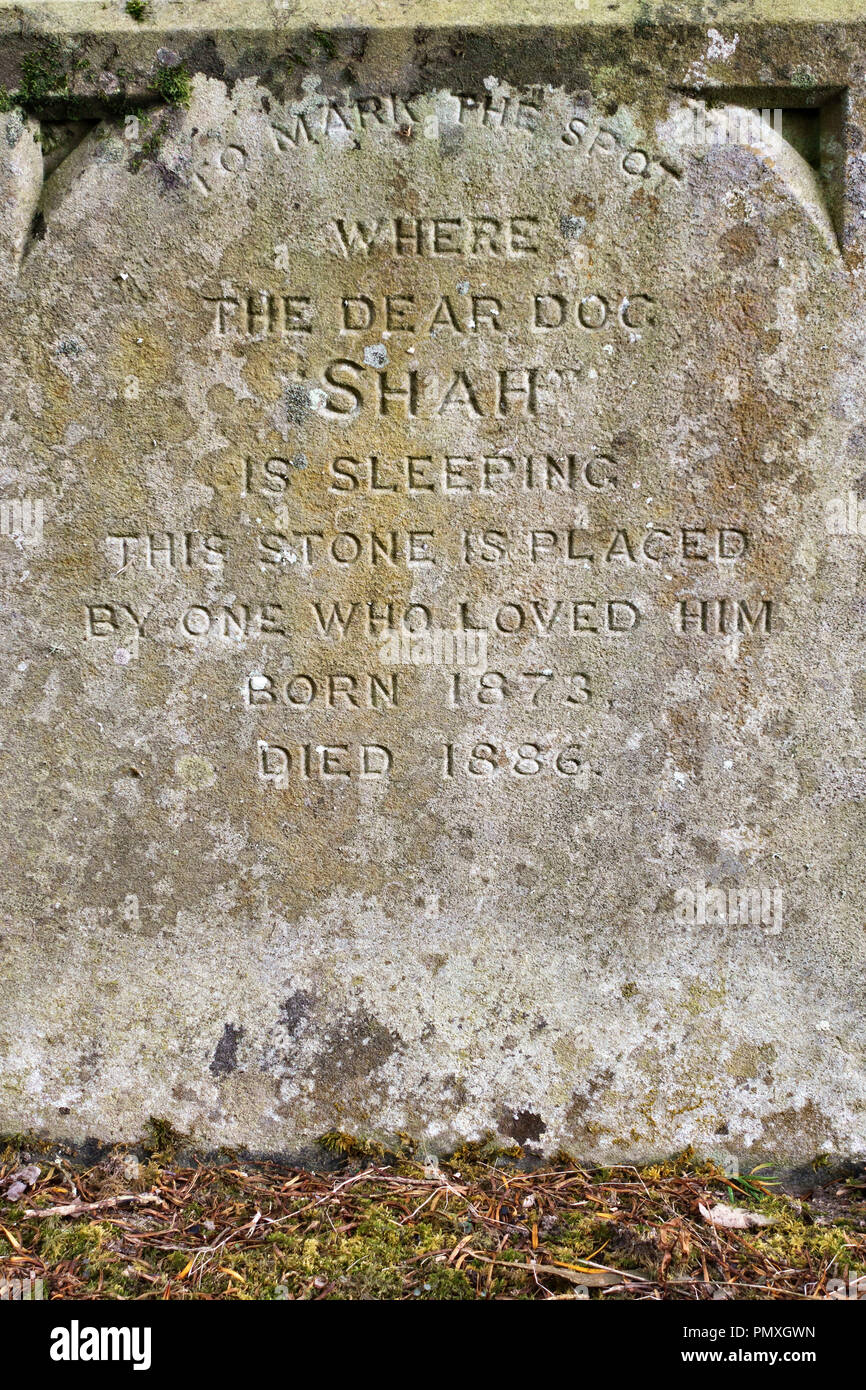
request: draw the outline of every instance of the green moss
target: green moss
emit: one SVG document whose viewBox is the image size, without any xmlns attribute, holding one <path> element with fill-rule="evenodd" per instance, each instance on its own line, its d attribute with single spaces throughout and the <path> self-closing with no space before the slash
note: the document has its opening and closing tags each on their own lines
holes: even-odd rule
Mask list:
<svg viewBox="0 0 866 1390">
<path fill-rule="evenodd" d="M 94 1267 L 109 1263 L 114 1257 L 112 1252 L 106 1248 L 109 1241 L 116 1237 L 116 1230 L 109 1223 L 91 1222 L 67 1223 L 52 1218 L 42 1224 L 40 1247 L 41 1256 L 46 1262 L 53 1263 L 64 1261 L 85 1259 Z"/>
<path fill-rule="evenodd" d="M 13 1135 L 0 1135 L 0 1165 L 17 1162 L 24 1153 L 35 1156 L 46 1155 L 57 1150 L 57 1143 L 31 1133 L 21 1133 Z"/>
<path fill-rule="evenodd" d="M 320 47 L 325 55 L 329 58 L 336 56 L 337 48 L 334 40 L 326 31 L 315 30 L 312 37 Z"/>
<path fill-rule="evenodd" d="M 21 63 L 21 83 L 18 95 L 21 105 L 26 109 L 38 106 L 43 103 L 48 96 L 64 93 L 68 86 L 68 78 L 61 57 L 61 51 L 58 44 L 50 43 L 37 50 L 24 56 Z"/>
<path fill-rule="evenodd" d="M 163 1163 L 175 1157 L 179 1149 L 188 1143 L 188 1137 L 178 1131 L 165 1118 L 150 1116 L 143 1141 L 143 1148 L 154 1163 Z"/>
<path fill-rule="evenodd" d="M 78 1223 L 50 1220 L 41 1224 L 37 1234 L 41 1258 L 50 1265 L 61 1265 L 70 1269 L 92 1294 L 107 1299 L 128 1298 L 136 1291 L 125 1261 L 118 1256 L 120 1231 L 108 1222 L 84 1221 Z"/>
<path fill-rule="evenodd" d="M 709 1179 L 717 1179 L 724 1176 L 723 1171 L 716 1162 L 710 1159 L 699 1159 L 692 1148 L 689 1147 L 665 1162 L 644 1166 L 637 1170 L 646 1182 L 664 1181 L 671 1178 L 686 1175 Z"/>
<path fill-rule="evenodd" d="M 758 1203 L 746 1203 L 759 1209 L 763 1214 L 772 1218 L 774 1225 L 762 1228 L 747 1240 L 758 1251 L 773 1251 L 780 1261 L 790 1266 L 804 1266 L 818 1269 L 834 1262 L 840 1271 L 849 1268 L 858 1275 L 866 1271 L 866 1264 L 853 1255 L 849 1231 L 845 1224 L 821 1225 L 804 1219 L 797 1207 L 782 1197 L 766 1196 Z"/>
<path fill-rule="evenodd" d="M 383 1161 L 385 1155 L 385 1147 L 376 1141 L 353 1136 L 339 1131 L 331 1131 L 318 1137 L 317 1143 L 328 1153 L 347 1159 Z"/>
<path fill-rule="evenodd" d="M 147 0 L 126 0 L 125 9 L 126 13 L 138 23 L 143 23 L 148 14 L 148 5 Z"/>
<path fill-rule="evenodd" d="M 351 1233 L 338 1235 L 326 1221 L 313 1236 L 300 1233 L 293 1239 L 288 1232 L 282 1232 L 272 1245 L 273 1268 L 281 1271 L 277 1283 L 284 1285 L 290 1297 L 317 1297 L 324 1288 L 331 1299 L 391 1300 L 406 1297 L 408 1283 L 410 1296 L 421 1298 L 464 1299 L 476 1296 L 466 1274 L 436 1261 L 435 1256 L 455 1243 L 456 1235 L 449 1239 L 433 1222 L 401 1223 L 385 1205 L 372 1200 L 361 1203 L 361 1219 Z M 244 1257 L 242 1268 L 249 1281 L 250 1262 Z"/>
<path fill-rule="evenodd" d="M 154 78 L 153 84 L 154 88 L 161 98 L 168 104 L 175 107 L 187 107 L 191 99 L 191 77 L 184 63 L 172 67 L 163 67 L 159 68 Z"/>
<path fill-rule="evenodd" d="M 866 1212 L 854 1196 L 834 1224 L 820 1225 L 808 1205 L 767 1190 L 764 1170 L 736 1178 L 686 1152 L 663 1164 L 582 1171 L 571 1158 L 507 1162 L 491 1135 L 439 1160 L 448 1181 L 436 1181 L 411 1157 L 378 1159 L 384 1146 L 336 1132 L 324 1137 L 328 1151 L 376 1170 L 335 1177 L 259 1162 L 239 1154 L 190 1168 L 177 1149 L 190 1141 L 157 1116 L 149 1124 L 147 1145 L 154 1156 L 136 1179 L 135 1192 L 153 1186 L 163 1205 L 140 1203 L 70 1218 L 26 1218 L 23 1203 L 9 1204 L 3 1222 L 17 1244 L 0 1239 L 0 1262 L 22 1248 L 42 1263 L 52 1293 L 64 1298 L 273 1300 L 520 1299 L 567 1295 L 587 1261 L 654 1280 L 661 1298 L 707 1297 L 707 1285 L 736 1283 L 741 1298 L 762 1298 L 777 1278 L 801 1294 L 823 1279 L 866 1271 Z M 710 1206 L 718 1200 L 762 1211 L 773 1225 L 725 1235 L 725 1258 L 716 1259 L 698 1203 Z M 94 1199 L 116 1192 L 117 1170 L 110 1154 L 86 1172 L 77 1187 Z M 25 1205 L 53 1205 L 63 1193 L 55 1168 L 47 1162 Z M 0 1147 L 7 1168 L 38 1149 L 29 1137 Z M 591 1289 L 591 1299 L 634 1297 L 636 1291 Z M 535 1277 L 534 1260 L 545 1266 L 542 1282 Z"/>
<path fill-rule="evenodd" d="M 523 1149 L 517 1144 L 503 1144 L 489 1131 L 481 1140 L 468 1142 L 460 1146 L 448 1157 L 441 1160 L 442 1165 L 465 1172 L 470 1172 L 479 1167 L 488 1167 L 504 1161 L 520 1161 L 523 1157 Z"/>
<path fill-rule="evenodd" d="M 131 156 L 130 165 L 132 172 L 137 173 L 146 161 L 154 161 L 158 159 L 162 143 L 162 136 L 161 129 L 157 126 L 146 136 L 139 149 Z"/>
<path fill-rule="evenodd" d="M 583 1259 L 593 1258 L 604 1259 L 598 1252 L 604 1249 L 615 1234 L 615 1229 L 603 1213 L 563 1213 L 547 1245 L 549 1256 L 565 1264 L 578 1263 Z"/>
</svg>

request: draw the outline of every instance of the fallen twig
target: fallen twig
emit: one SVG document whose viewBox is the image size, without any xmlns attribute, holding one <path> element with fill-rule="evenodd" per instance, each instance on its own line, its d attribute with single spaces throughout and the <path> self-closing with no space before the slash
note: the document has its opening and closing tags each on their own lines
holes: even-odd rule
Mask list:
<svg viewBox="0 0 866 1390">
<path fill-rule="evenodd" d="M 90 1202 L 76 1202 L 37 1209 L 25 1209 L 24 1216 L 29 1219 L 52 1217 L 63 1217 L 76 1216 L 100 1210 L 108 1210 L 131 1204 L 164 1206 L 163 1198 L 156 1194 L 148 1193 L 146 1194 L 126 1194 Z"/>
</svg>

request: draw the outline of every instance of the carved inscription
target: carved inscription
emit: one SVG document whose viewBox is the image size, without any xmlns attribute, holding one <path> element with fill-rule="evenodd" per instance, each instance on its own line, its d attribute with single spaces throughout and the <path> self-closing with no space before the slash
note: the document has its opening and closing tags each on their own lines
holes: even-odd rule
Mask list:
<svg viewBox="0 0 866 1390">
<path fill-rule="evenodd" d="M 294 231 L 304 204 L 285 192 L 270 267 L 234 248 L 229 277 L 197 282 L 192 298 L 193 348 L 233 401 L 197 479 L 212 497 L 191 523 L 182 511 L 115 517 L 99 540 L 103 585 L 82 604 L 86 649 L 142 662 L 166 643 L 187 654 L 236 663 L 235 709 L 249 735 L 250 775 L 271 795 L 316 782 L 336 789 L 418 775 L 439 782 L 518 789 L 537 779 L 586 797 L 616 755 L 615 712 L 645 682 L 653 652 L 766 646 L 784 621 L 768 585 L 764 536 L 737 494 L 707 497 L 677 484 L 693 464 L 655 456 L 642 402 L 682 329 L 679 287 L 654 243 L 642 252 L 640 226 L 610 246 L 610 215 L 595 222 L 598 199 L 631 197 L 636 186 L 685 217 L 675 166 L 586 111 L 550 107 L 544 92 L 486 95 L 318 98 L 290 116 L 268 118 L 258 147 L 222 140 L 201 177 L 254 191 L 299 169 L 309 183 L 319 158 L 346 159 L 371 138 L 400 151 L 389 193 L 362 180 L 344 191 L 338 178 Z M 422 164 L 433 141 L 497 140 L 546 150 L 537 178 L 499 187 L 486 199 L 454 179 L 425 194 Z M 239 383 L 249 371 L 271 405 L 254 407 Z M 408 192 L 414 148 L 419 150 L 417 187 Z"/>
</svg>

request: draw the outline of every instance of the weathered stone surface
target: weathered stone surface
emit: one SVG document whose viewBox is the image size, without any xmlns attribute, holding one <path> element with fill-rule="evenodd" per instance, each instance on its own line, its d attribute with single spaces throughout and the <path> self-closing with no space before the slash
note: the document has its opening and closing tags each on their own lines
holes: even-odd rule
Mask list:
<svg viewBox="0 0 866 1390">
<path fill-rule="evenodd" d="M 683 1146 L 793 1160 L 866 1148 L 863 1042 L 864 600 L 863 27 L 843 5 L 800 23 L 796 9 L 594 6 L 493 22 L 469 6 L 327 17 L 311 10 L 158 5 L 144 22 L 85 4 L 3 11 L 6 110 L 0 117 L 2 432 L 3 717 L 0 1128 L 133 1139 L 155 1113 L 205 1141 L 283 1152 L 328 1129 L 414 1135 L 433 1148 L 485 1131 L 592 1159 L 637 1156 Z"/>
</svg>

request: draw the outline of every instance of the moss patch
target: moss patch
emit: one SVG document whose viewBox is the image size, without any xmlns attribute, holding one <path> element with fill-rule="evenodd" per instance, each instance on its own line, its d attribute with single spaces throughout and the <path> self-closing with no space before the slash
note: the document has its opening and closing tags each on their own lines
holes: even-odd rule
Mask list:
<svg viewBox="0 0 866 1390">
<path fill-rule="evenodd" d="M 68 79 L 59 45 L 50 43 L 24 56 L 21 63 L 21 83 L 17 99 L 25 110 L 39 107 L 48 96 L 62 94 L 68 89 Z"/>
<path fill-rule="evenodd" d="M 171 106 L 185 108 L 190 104 L 192 90 L 190 74 L 185 64 L 181 63 L 174 67 L 162 67 L 158 69 L 153 81 L 153 87 L 161 99 Z"/>
<path fill-rule="evenodd" d="M 5 1204 L 0 1225 L 0 1276 L 41 1278 L 52 1296 L 73 1299 L 405 1300 L 532 1299 L 559 1297 L 697 1299 L 826 1296 L 828 1281 L 866 1272 L 866 1178 L 856 1173 L 795 1200 L 778 1190 L 764 1173 L 736 1179 L 687 1152 L 663 1164 L 584 1171 L 564 1153 L 547 1163 L 484 1139 L 437 1161 L 416 1157 L 408 1143 L 399 1155 L 334 1132 L 323 1143 L 340 1171 L 321 1173 L 226 1155 L 221 1164 L 183 1159 L 184 1137 L 155 1119 L 142 1158 L 124 1149 L 111 1150 L 90 1166 L 72 1165 L 56 1151 L 17 1139 L 0 1146 L 0 1192 L 24 1160 L 41 1168 L 35 1184 L 17 1202 Z M 773 1224 L 754 1230 L 729 1230 L 710 1225 L 702 1213 L 720 1202 L 761 1211 Z M 79 1204 L 72 1216 L 56 1209 Z"/>
</svg>

